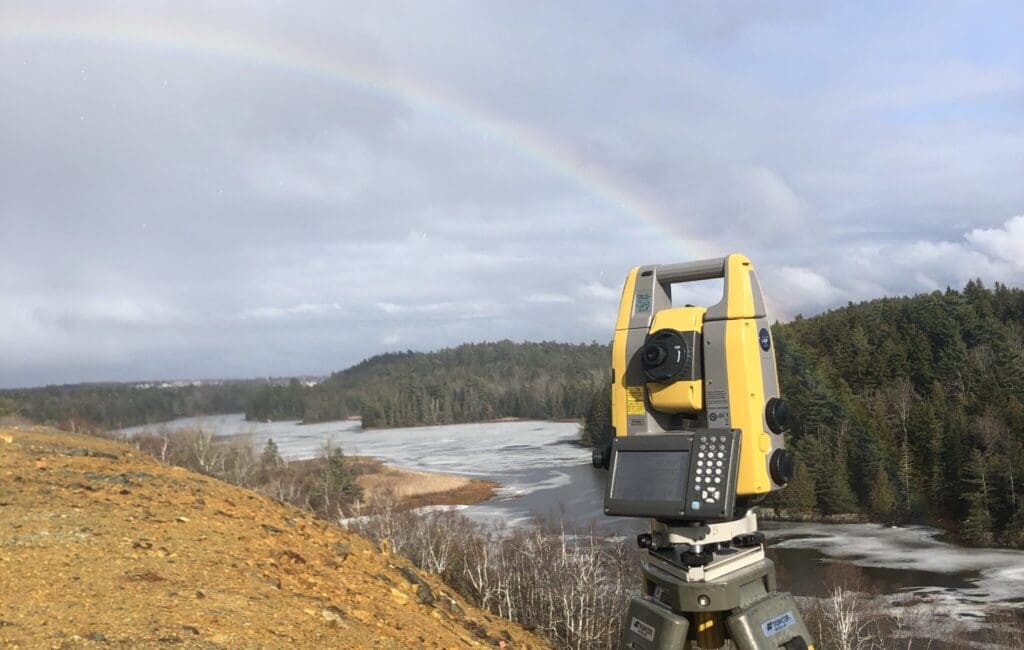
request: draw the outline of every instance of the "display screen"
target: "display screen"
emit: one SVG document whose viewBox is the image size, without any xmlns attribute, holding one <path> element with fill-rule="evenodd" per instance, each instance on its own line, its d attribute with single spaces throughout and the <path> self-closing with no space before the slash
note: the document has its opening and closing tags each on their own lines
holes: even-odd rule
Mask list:
<svg viewBox="0 0 1024 650">
<path fill-rule="evenodd" d="M 631 501 L 660 502 L 681 502 L 685 498 L 689 460 L 689 452 L 681 450 L 635 451 L 617 451 L 612 481 L 611 498 Z"/>
</svg>

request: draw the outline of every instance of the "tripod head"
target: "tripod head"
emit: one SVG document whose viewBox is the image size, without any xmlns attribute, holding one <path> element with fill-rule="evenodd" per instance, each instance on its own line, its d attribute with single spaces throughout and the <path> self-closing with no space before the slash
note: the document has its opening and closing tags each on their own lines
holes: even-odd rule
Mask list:
<svg viewBox="0 0 1024 650">
<path fill-rule="evenodd" d="M 667 523 L 727 521 L 743 514 L 735 511 L 765 494 L 783 487 L 793 475 L 793 457 L 785 447 L 786 403 L 780 398 L 772 337 L 760 285 L 750 260 L 737 253 L 726 257 L 678 264 L 643 266 L 630 270 L 622 293 L 612 351 L 612 420 L 615 436 L 611 447 L 595 452 L 595 464 L 610 469 L 605 496 L 605 513 L 612 516 L 650 517 Z M 673 306 L 673 295 L 687 296 L 686 283 L 722 278 L 723 290 L 721 301 L 709 307 Z"/>
</svg>

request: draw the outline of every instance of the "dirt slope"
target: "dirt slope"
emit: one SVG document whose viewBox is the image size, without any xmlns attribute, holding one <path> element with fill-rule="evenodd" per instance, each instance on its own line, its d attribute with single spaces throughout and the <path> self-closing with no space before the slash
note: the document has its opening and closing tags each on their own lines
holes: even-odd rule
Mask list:
<svg viewBox="0 0 1024 650">
<path fill-rule="evenodd" d="M 404 558 L 379 551 L 371 542 L 250 491 L 180 469 L 165 466 L 123 444 L 41 428 L 0 430 L 0 647 L 25 648 L 52 647 L 300 648 L 547 647 L 541 640 L 515 626 L 467 605 L 435 577 L 419 573 Z"/>
</svg>

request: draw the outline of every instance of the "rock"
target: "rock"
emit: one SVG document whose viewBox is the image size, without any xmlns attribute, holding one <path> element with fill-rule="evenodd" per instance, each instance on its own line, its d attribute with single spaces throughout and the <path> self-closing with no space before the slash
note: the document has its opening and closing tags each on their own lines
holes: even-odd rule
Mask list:
<svg viewBox="0 0 1024 650">
<path fill-rule="evenodd" d="M 442 594 L 443 598 L 443 603 L 449 611 L 457 616 L 461 617 L 465 617 L 465 612 L 452 597 L 447 594 Z"/>
<path fill-rule="evenodd" d="M 85 636 L 85 638 L 92 641 L 101 642 L 107 642 L 108 640 L 104 635 L 98 632 L 91 632 Z"/>
<path fill-rule="evenodd" d="M 0 441 L 5 442 L 3 443 L 9 444 L 13 443 L 13 436 L 5 434 L 0 434 Z"/>
<path fill-rule="evenodd" d="M 430 586 L 411 567 L 399 567 L 399 570 L 409 582 L 417 586 L 416 594 L 418 602 L 427 605 L 433 605 L 436 599 Z"/>
<path fill-rule="evenodd" d="M 269 575 L 265 575 L 264 578 L 270 585 L 276 589 L 280 590 L 282 587 L 282 583 L 279 577 Z"/>
<path fill-rule="evenodd" d="M 203 589 L 198 589 L 195 591 L 195 595 L 197 599 L 203 599 L 207 597 L 207 592 Z"/>
<path fill-rule="evenodd" d="M 273 534 L 281 534 L 285 531 L 274 526 L 267 524 L 261 524 L 261 528 L 268 533 Z"/>
<path fill-rule="evenodd" d="M 154 572 L 146 570 L 148 571 L 130 572 L 125 575 L 130 581 L 145 582 L 161 582 L 167 579 Z"/>
<path fill-rule="evenodd" d="M 153 543 L 145 539 L 140 539 L 132 542 L 132 547 L 147 550 L 153 548 Z"/>
<path fill-rule="evenodd" d="M 425 605 L 431 606 L 436 602 L 432 589 L 425 583 L 417 587 L 416 594 L 418 602 Z"/>
<path fill-rule="evenodd" d="M 201 633 L 198 627 L 191 625 L 181 625 L 182 629 L 195 635 L 199 635 Z"/>
<path fill-rule="evenodd" d="M 331 547 L 336 556 L 338 556 L 343 562 L 350 555 L 352 554 L 352 548 L 350 543 L 338 541 L 334 543 Z"/>
<path fill-rule="evenodd" d="M 287 549 L 282 551 L 281 550 L 279 557 L 283 558 L 287 558 L 298 564 L 306 564 L 307 562 L 303 556 L 296 552 Z"/>
<path fill-rule="evenodd" d="M 344 613 L 342 609 L 334 605 L 330 605 L 321 609 L 321 615 L 325 622 L 334 627 L 348 627 L 344 620 Z"/>
<path fill-rule="evenodd" d="M 190 519 L 186 517 L 182 516 L 178 516 L 175 520 L 177 522 L 182 523 L 186 523 L 190 522 Z"/>
<path fill-rule="evenodd" d="M 410 598 L 407 594 L 400 590 L 396 588 L 392 588 L 390 591 L 392 599 L 399 605 L 405 605 L 410 602 Z"/>
</svg>

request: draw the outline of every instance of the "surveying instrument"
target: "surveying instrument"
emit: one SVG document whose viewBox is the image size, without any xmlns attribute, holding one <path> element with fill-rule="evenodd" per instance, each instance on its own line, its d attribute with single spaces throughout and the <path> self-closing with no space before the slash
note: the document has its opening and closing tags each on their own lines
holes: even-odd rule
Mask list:
<svg viewBox="0 0 1024 650">
<path fill-rule="evenodd" d="M 760 286 L 750 260 L 736 253 L 723 258 L 668 265 L 640 266 L 629 272 L 622 294 L 612 351 L 612 445 L 594 451 L 594 465 L 609 469 L 604 504 L 605 515 L 651 518 L 651 532 L 637 537 L 643 551 L 643 596 L 630 600 L 619 650 L 718 649 L 730 638 L 739 650 L 814 650 L 811 638 L 791 594 L 775 592 L 775 565 L 765 556 L 764 543 L 752 506 L 766 494 L 782 488 L 793 475 L 794 459 L 784 445 L 787 410 L 779 392 L 772 337 Z M 722 300 L 711 307 L 672 306 L 672 286 L 710 279 L 723 279 Z"/>
</svg>

